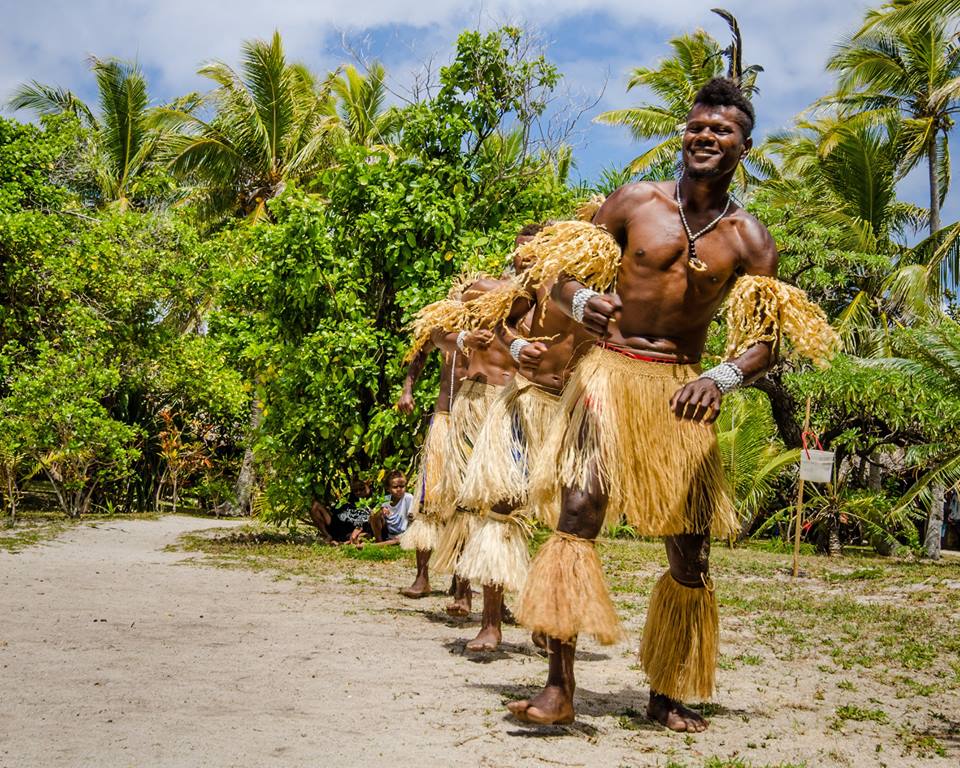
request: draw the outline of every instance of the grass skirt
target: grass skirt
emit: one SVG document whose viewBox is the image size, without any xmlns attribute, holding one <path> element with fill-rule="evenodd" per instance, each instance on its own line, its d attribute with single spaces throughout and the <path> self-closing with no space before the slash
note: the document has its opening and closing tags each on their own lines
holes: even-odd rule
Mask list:
<svg viewBox="0 0 960 768">
<path fill-rule="evenodd" d="M 503 388 L 468 379 L 464 381 L 454 400 L 450 413 L 446 445 L 442 453 L 443 469 L 437 490 L 436 503 L 439 508 L 450 513 L 456 508 L 466 471 L 477 437 L 494 402 Z"/>
<path fill-rule="evenodd" d="M 475 444 L 457 504 L 468 509 L 490 509 L 499 503 L 513 501 L 518 509 L 528 507 L 528 481 L 532 467 L 544 456 L 543 447 L 550 428 L 558 419 L 560 398 L 536 386 L 518 374 L 511 383 L 503 389 L 492 405 Z"/>
<path fill-rule="evenodd" d="M 451 517 L 452 510 L 444 511 L 436 503 L 441 497 L 442 474 L 447 465 L 444 459 L 444 451 L 448 440 L 449 422 L 449 412 L 435 412 L 432 417 L 430 426 L 419 457 L 414 477 L 414 498 L 411 510 L 411 524 L 400 538 L 400 544 L 403 549 L 414 550 L 432 550 L 437 546 L 440 533 L 440 521 Z"/>
<path fill-rule="evenodd" d="M 595 471 L 608 498 L 606 524 L 613 525 L 622 515 L 642 535 L 656 536 L 709 532 L 721 538 L 738 531 L 737 519 L 723 471 L 714 427 L 677 419 L 669 409 L 669 401 L 680 387 L 700 376 L 700 366 L 638 361 L 609 350 L 595 348 L 582 360 L 561 399 L 561 418 L 550 434 L 546 448 L 556 461 L 540 461 L 531 479 L 531 503 L 540 508 L 559 509 L 561 482 L 575 488 L 588 488 L 588 479 Z"/>
<path fill-rule="evenodd" d="M 517 620 L 530 630 L 542 633 L 568 643 L 580 634 L 592 635 L 601 644 L 613 644 L 623 639 L 623 631 L 604 579 L 602 567 L 593 542 L 557 532 L 543 546 L 534 559 L 516 610 Z"/>
<path fill-rule="evenodd" d="M 456 575 L 484 586 L 500 586 L 506 590 L 517 591 L 523 588 L 530 562 L 527 544 L 529 536 L 523 521 L 518 516 L 502 516 L 488 513 L 466 542 L 456 567 Z"/>
<path fill-rule="evenodd" d="M 466 542 L 480 525 L 481 519 L 477 514 L 461 510 L 456 510 L 450 520 L 441 526 L 439 539 L 432 558 L 432 566 L 435 571 L 452 575 L 455 571 Z"/>
<path fill-rule="evenodd" d="M 651 689 L 680 701 L 707 701 L 713 692 L 717 660 L 719 628 L 716 596 L 712 588 L 687 587 L 680 584 L 667 572 L 659 580 L 651 594 L 641 646 L 641 663 L 649 678 Z"/>
</svg>

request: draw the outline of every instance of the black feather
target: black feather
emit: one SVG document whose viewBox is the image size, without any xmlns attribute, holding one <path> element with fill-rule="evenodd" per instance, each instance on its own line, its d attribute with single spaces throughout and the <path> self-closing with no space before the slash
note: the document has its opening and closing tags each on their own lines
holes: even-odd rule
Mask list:
<svg viewBox="0 0 960 768">
<path fill-rule="evenodd" d="M 724 51 L 729 63 L 727 76 L 737 84 L 741 85 L 743 73 L 742 60 L 742 39 L 738 23 L 734 15 L 725 9 L 715 8 L 710 10 L 725 20 L 730 28 L 733 38 L 730 46 Z"/>
</svg>

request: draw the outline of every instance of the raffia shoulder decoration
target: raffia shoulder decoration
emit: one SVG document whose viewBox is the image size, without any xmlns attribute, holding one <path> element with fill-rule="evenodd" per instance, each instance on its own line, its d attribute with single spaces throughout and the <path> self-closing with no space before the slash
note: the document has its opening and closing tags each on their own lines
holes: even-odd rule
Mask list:
<svg viewBox="0 0 960 768">
<path fill-rule="evenodd" d="M 471 300 L 466 303 L 472 320 L 477 328 L 491 328 L 506 320 L 510 314 L 515 300 L 531 295 L 525 276 L 515 276 L 503 282 L 502 286 L 487 292 L 476 298 Z"/>
<path fill-rule="evenodd" d="M 839 349 L 840 339 L 821 308 L 809 300 L 804 291 L 772 277 L 745 275 L 736 281 L 726 303 L 727 341 L 726 352 L 727 358 L 737 356 L 758 342 L 771 342 L 778 348 L 784 335 L 795 350 L 818 366 L 826 366 Z"/>
<path fill-rule="evenodd" d="M 575 211 L 575 216 L 577 220 L 588 222 L 592 221 L 596 213 L 607 199 L 603 194 L 595 194 L 578 206 Z"/>
<path fill-rule="evenodd" d="M 472 285 L 477 282 L 488 277 L 486 274 L 479 272 L 464 272 L 454 277 L 447 294 L 447 300 L 462 301 L 464 292 Z"/>
<path fill-rule="evenodd" d="M 470 322 L 470 313 L 466 303 L 456 300 L 444 299 L 427 305 L 420 309 L 415 316 L 412 325 L 412 343 L 403 360 L 404 364 L 411 362 L 425 346 L 434 330 L 441 330 L 448 333 L 467 328 Z"/>
<path fill-rule="evenodd" d="M 503 286 L 468 302 L 477 327 L 491 327 L 507 318 L 515 301 L 533 295 L 536 285 L 555 282 L 561 275 L 567 275 L 598 291 L 604 291 L 613 283 L 620 265 L 621 251 L 619 244 L 606 230 L 584 221 L 570 219 L 547 226 L 531 240 L 518 246 L 515 255 L 531 265 L 524 273 L 504 282 Z"/>
<path fill-rule="evenodd" d="M 574 220 L 559 222 L 545 228 L 532 240 L 520 246 L 518 250 L 522 258 L 531 260 L 532 265 L 523 276 L 528 284 L 541 284 L 555 281 L 562 275 L 567 275 L 597 291 L 606 291 L 613 283 L 620 265 L 621 255 L 620 245 L 608 231 L 589 222 Z"/>
</svg>

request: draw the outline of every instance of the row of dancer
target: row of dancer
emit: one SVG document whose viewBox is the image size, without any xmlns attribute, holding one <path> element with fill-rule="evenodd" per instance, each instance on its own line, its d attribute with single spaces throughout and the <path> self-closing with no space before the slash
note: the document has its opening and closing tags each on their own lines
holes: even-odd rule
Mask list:
<svg viewBox="0 0 960 768">
<path fill-rule="evenodd" d="M 778 253 L 767 228 L 733 201 L 728 188 L 750 145 L 755 112 L 733 81 L 717 77 L 697 92 L 682 139 L 682 175 L 678 181 L 633 183 L 615 191 L 587 221 L 560 222 L 521 236 L 513 256 L 516 274 L 508 278 L 469 280 L 460 294 L 421 313 L 412 357 L 414 370 L 429 342 L 445 355 L 444 385 L 421 462 L 418 514 L 404 543 L 418 550 L 418 577 L 409 594 L 422 594 L 430 549 L 436 567 L 457 573 L 453 613 L 469 611 L 470 582 L 482 585 L 484 602 L 481 631 L 466 647 L 476 651 L 494 649 L 500 641 L 504 589 L 518 589 L 517 619 L 546 644 L 549 662 L 546 686 L 534 697 L 508 705 L 514 718 L 543 725 L 573 721 L 577 637 L 586 633 L 606 645 L 624 637 L 594 544 L 604 525 L 625 520 L 642 535 L 664 537 L 668 567 L 650 594 L 640 659 L 650 682 L 647 716 L 673 730 L 702 731 L 708 722 L 683 702 L 708 699 L 713 694 L 719 633 L 717 603 L 709 568 L 710 537 L 735 533 L 737 520 L 712 427 L 725 394 L 762 376 L 776 358 L 784 332 L 798 352 L 824 364 L 838 342 L 823 313 L 797 289 L 776 280 Z M 705 371 L 700 366 L 710 323 L 725 301 L 728 339 L 724 362 Z M 541 521 L 554 531 L 530 565 L 528 561 L 526 517 Z"/>
</svg>

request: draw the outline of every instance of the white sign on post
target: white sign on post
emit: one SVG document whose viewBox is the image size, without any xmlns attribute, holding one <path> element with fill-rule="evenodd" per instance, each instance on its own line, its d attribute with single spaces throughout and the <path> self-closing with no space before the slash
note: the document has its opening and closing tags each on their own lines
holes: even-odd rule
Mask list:
<svg viewBox="0 0 960 768">
<path fill-rule="evenodd" d="M 830 483 L 832 479 L 833 466 L 835 453 L 831 451 L 805 449 L 801 450 L 800 479 L 806 481 L 818 483 Z"/>
</svg>

